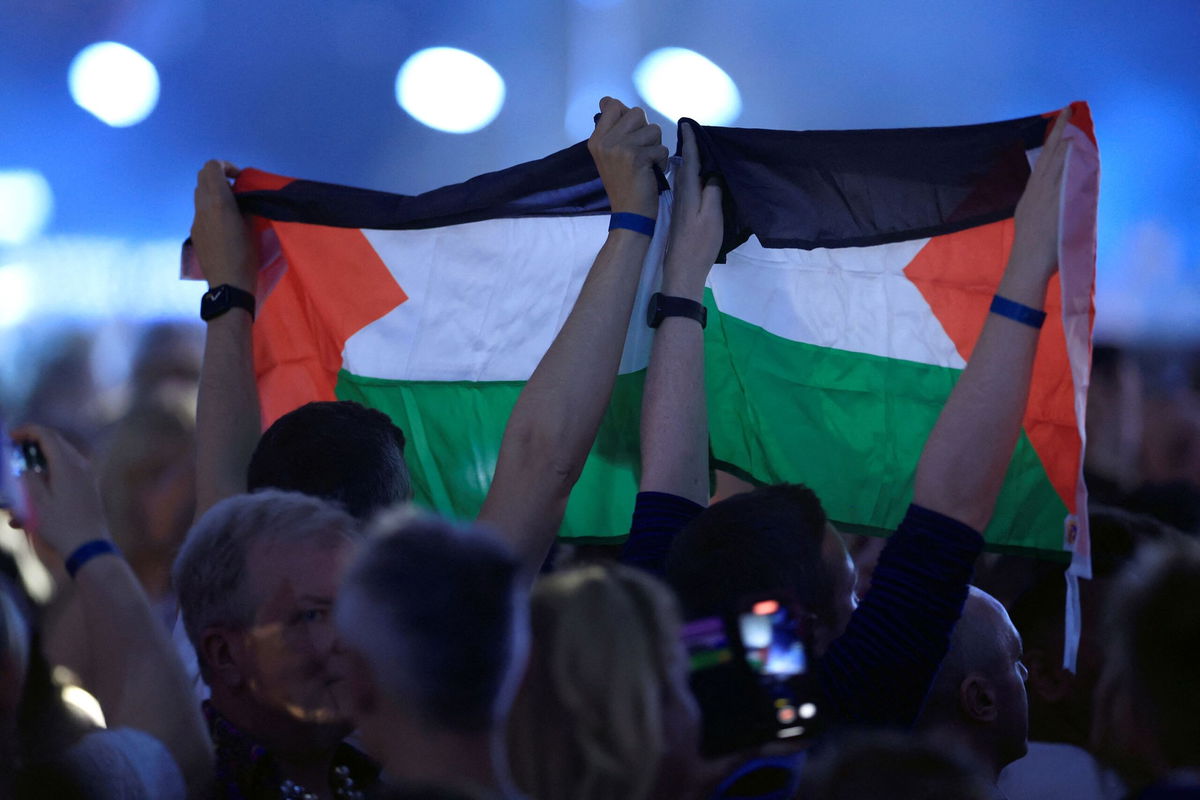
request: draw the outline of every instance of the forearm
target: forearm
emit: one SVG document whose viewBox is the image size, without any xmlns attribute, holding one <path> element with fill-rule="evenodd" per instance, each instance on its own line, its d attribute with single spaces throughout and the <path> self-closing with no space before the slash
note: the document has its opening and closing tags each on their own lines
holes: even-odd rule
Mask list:
<svg viewBox="0 0 1200 800">
<path fill-rule="evenodd" d="M 655 334 L 643 397 L 641 424 L 642 475 L 639 490 L 674 494 L 706 506 L 709 498 L 707 416 L 704 380 L 704 331 L 695 320 L 679 317 L 668 317 L 662 321 Z M 664 294 L 703 302 L 703 282 L 672 276 L 669 264 L 662 288 Z"/>
<path fill-rule="evenodd" d="M 494 478 L 479 518 L 499 529 L 526 563 L 536 571 L 556 534 L 571 489 L 577 481 L 607 407 L 616 378 L 639 277 L 650 239 L 642 234 L 620 229 L 610 232 L 563 327 L 523 389 L 506 426 Z"/>
<path fill-rule="evenodd" d="M 197 443 L 196 448 L 197 518 L 218 501 L 226 497 L 246 491 L 246 477 L 250 459 L 261 432 L 261 415 L 254 371 L 250 315 L 239 309 L 233 309 L 208 323 L 197 405 Z"/>
<path fill-rule="evenodd" d="M 982 530 L 987 527 L 1018 437 L 1027 400 L 1039 329 L 990 312 L 970 359 L 928 439 L 917 470 L 913 502 Z M 1023 277 L 1018 269 L 1008 268 L 997 293 L 1010 300 L 1041 310 L 1045 303 L 1046 279 Z"/>
<path fill-rule="evenodd" d="M 211 745 L 182 664 L 128 564 L 121 558 L 100 555 L 83 565 L 76 578 L 95 674 L 94 689 L 110 727 L 132 727 L 156 737 L 171 753 L 195 796 L 211 775 Z"/>
</svg>

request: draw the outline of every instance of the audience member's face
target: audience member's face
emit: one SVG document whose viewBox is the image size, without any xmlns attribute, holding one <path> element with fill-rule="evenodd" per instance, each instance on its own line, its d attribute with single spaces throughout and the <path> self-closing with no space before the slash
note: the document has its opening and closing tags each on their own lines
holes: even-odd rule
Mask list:
<svg viewBox="0 0 1200 800">
<path fill-rule="evenodd" d="M 345 725 L 351 710 L 346 681 L 346 656 L 335 630 L 332 611 L 341 572 L 351 552 L 350 543 L 342 539 L 309 539 L 301 542 L 261 541 L 250 547 L 246 579 L 256 601 L 255 621 L 246 633 L 246 664 L 243 668 L 250 692 L 259 703 L 308 723 Z"/>
<path fill-rule="evenodd" d="M 839 532 L 831 525 L 827 524 L 822 546 L 822 555 L 827 570 L 832 579 L 833 595 L 831 607 L 832 611 L 831 619 L 818 624 L 814 638 L 814 646 L 818 655 L 823 654 L 832 642 L 844 632 L 857 605 L 857 598 L 855 593 L 856 573 L 854 564 Z"/>
<path fill-rule="evenodd" d="M 1023 651 L 1021 639 L 1004 607 L 994 598 L 972 596 L 969 602 L 979 601 L 986 606 L 983 613 L 987 614 L 997 637 L 997 646 L 990 677 L 996 688 L 996 701 L 998 713 L 995 725 L 997 753 L 1003 763 L 1007 764 L 1025 755 L 1027 751 L 1028 719 L 1028 702 L 1025 683 L 1028 674 L 1022 661 Z"/>
</svg>

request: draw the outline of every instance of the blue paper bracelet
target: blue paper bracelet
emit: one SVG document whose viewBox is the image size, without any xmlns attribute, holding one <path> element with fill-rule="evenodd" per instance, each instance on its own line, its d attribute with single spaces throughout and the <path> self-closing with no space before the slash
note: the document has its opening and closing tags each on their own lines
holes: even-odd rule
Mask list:
<svg viewBox="0 0 1200 800">
<path fill-rule="evenodd" d="M 655 229 L 655 220 L 639 214 L 624 212 L 616 212 L 611 215 L 609 229 L 626 229 L 652 237 Z"/>
<path fill-rule="evenodd" d="M 80 546 L 66 559 L 65 567 L 70 577 L 74 579 L 78 571 L 90 560 L 100 555 L 109 554 L 120 556 L 120 552 L 112 541 L 100 539 L 87 542 Z"/>
<path fill-rule="evenodd" d="M 1008 318 L 1020 323 L 1039 329 L 1043 326 L 1046 316 L 1046 312 L 1010 300 L 999 295 L 995 295 L 990 307 L 991 312 Z"/>
</svg>

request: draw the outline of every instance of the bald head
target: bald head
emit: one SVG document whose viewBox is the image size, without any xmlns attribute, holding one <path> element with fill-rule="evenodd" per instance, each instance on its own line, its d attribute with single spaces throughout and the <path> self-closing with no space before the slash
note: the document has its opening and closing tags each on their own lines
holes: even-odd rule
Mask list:
<svg viewBox="0 0 1200 800">
<path fill-rule="evenodd" d="M 1021 639 L 1002 604 L 984 591 L 971 586 L 962 616 L 954 630 L 946 657 L 930 690 L 920 722 L 922 729 L 944 731 L 965 738 L 980 757 L 997 771 L 1025 754 L 1028 720 L 1028 706 L 1024 687 L 1025 669 L 1020 661 L 1022 653 Z"/>
</svg>

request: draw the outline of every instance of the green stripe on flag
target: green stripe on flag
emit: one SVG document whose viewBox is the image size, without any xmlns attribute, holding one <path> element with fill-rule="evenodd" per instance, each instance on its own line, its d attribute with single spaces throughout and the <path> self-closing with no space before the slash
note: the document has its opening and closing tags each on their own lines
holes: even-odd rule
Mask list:
<svg viewBox="0 0 1200 800">
<path fill-rule="evenodd" d="M 781 338 L 743 320 L 718 312 L 709 292 L 710 322 L 706 334 L 706 364 L 711 448 L 717 466 L 756 483 L 802 482 L 816 491 L 832 521 L 850 531 L 881 533 L 895 529 L 911 498 L 913 477 L 922 447 L 959 375 L 959 370 L 817 346 Z M 474 519 L 489 486 L 505 425 L 524 382 L 409 381 L 368 378 L 341 371 L 336 396 L 383 410 L 406 432 L 407 456 L 417 503 L 455 517 Z M 577 542 L 616 542 L 627 533 L 640 470 L 638 440 L 643 370 L 617 378 L 612 402 L 582 476 L 571 497 L 561 535 Z M 990 550 L 1060 552 L 1066 508 L 1051 485 L 1026 435 L 1022 432 L 986 537 Z"/>
<path fill-rule="evenodd" d="M 891 532 L 899 522 L 911 498 L 913 478 L 922 447 L 959 375 L 959 370 L 816 346 L 784 339 L 740 319 L 718 312 L 710 291 L 707 300 L 710 310 L 705 349 L 711 447 L 717 464 L 755 483 L 800 482 L 815 490 L 832 521 L 855 531 Z M 991 524 L 985 533 L 990 549 L 1061 551 L 1066 507 L 1053 489 L 1027 437 L 1022 432 Z"/>
<path fill-rule="evenodd" d="M 405 455 L 412 477 L 415 500 L 421 505 L 461 519 L 476 518 L 491 480 L 504 428 L 524 382 L 408 381 L 360 377 L 342 370 L 335 389 L 338 399 L 355 401 L 387 413 L 404 432 L 408 443 Z M 577 542 L 615 542 L 627 535 L 641 470 L 638 438 L 644 371 L 618 376 L 610 406 L 602 422 L 597 440 L 569 503 L 561 534 Z"/>
</svg>

